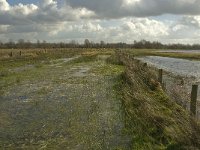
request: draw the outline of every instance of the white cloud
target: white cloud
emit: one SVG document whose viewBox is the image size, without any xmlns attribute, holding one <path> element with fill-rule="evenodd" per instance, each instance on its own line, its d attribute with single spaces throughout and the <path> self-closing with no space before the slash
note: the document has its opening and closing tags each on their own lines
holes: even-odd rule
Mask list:
<svg viewBox="0 0 200 150">
<path fill-rule="evenodd" d="M 0 0 L 0 24 L 5 25 L 17 25 L 22 24 L 22 25 L 26 24 L 39 23 L 56 23 L 60 22 L 77 20 L 81 18 L 87 18 L 91 17 L 95 15 L 92 11 L 90 11 L 85 8 L 80 8 L 74 9 L 70 6 L 65 4 L 62 6 L 58 6 L 58 2 L 53 0 L 42 0 L 38 5 L 34 4 L 26 4 L 26 5 L 19 3 L 18 5 L 10 6 L 6 0 Z"/>
<path fill-rule="evenodd" d="M 7 1 L 5 0 L 0 0 L 0 11 L 5 11 L 9 10 L 10 7 Z"/>
<path fill-rule="evenodd" d="M 150 40 L 157 40 L 162 37 L 168 35 L 168 26 L 165 26 L 164 23 L 155 20 L 149 19 L 139 18 L 141 19 L 135 18 L 131 18 L 133 19 L 127 18 L 129 19 L 121 19 L 120 22 L 122 23 L 115 27 L 111 25 L 107 26 L 102 24 L 102 21 L 90 21 L 92 20 L 84 21 L 80 21 L 76 22 L 66 23 L 65 26 L 64 30 L 61 31 L 63 32 L 58 32 L 55 38 L 55 39 L 59 39 L 63 41 L 70 41 L 71 39 L 75 39 L 81 42 L 86 38 L 87 38 L 93 41 L 98 42 L 102 40 L 110 42 L 122 42 L 120 41 L 132 43 L 134 40 L 145 39 L 143 38 Z"/>
<path fill-rule="evenodd" d="M 11 7 L 10 13 L 13 15 L 25 15 L 26 16 L 32 14 L 37 11 L 38 7 L 39 6 L 33 5 L 35 4 L 24 5 L 20 3 L 21 4 L 16 5 L 18 6 Z"/>
<path fill-rule="evenodd" d="M 186 27 L 185 26 L 181 24 L 177 24 L 173 26 L 171 30 L 174 32 L 176 32 L 180 30 L 182 30 Z"/>
<path fill-rule="evenodd" d="M 23 38 L 33 41 L 38 39 L 50 41 L 69 41 L 72 39 L 82 41 L 86 38 L 96 42 L 102 40 L 110 42 L 127 42 L 131 43 L 135 40 L 145 39 L 150 41 L 156 40 L 167 43 L 168 42 L 186 42 L 190 43 L 200 41 L 200 0 L 58 0 L 41 0 L 36 4 L 22 4 L 11 5 L 5 0 L 0 0 L 0 40 L 11 39 L 16 40 Z M 179 17 L 170 20 L 169 16 L 167 20 L 163 14 L 170 14 L 179 15 Z M 156 20 L 155 16 L 159 16 Z"/>
</svg>

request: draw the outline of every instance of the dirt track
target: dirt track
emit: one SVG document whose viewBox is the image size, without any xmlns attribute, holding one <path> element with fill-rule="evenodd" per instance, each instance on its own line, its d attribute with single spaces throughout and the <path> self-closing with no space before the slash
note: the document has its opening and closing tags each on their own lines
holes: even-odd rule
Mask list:
<svg viewBox="0 0 200 150">
<path fill-rule="evenodd" d="M 8 86 L 1 97 L 0 106 L 0 116 L 3 121 L 0 125 L 0 146 L 10 148 L 27 148 L 32 149 L 39 148 L 50 149 L 48 148 L 59 149 L 121 149 L 128 149 L 130 140 L 124 133 L 124 128 L 123 115 L 120 101 L 117 97 L 116 92 L 113 87 L 120 72 L 116 72 L 113 74 L 106 74 L 99 72 L 98 68 L 104 72 L 109 72 L 109 67 L 119 67 L 117 66 L 110 66 L 102 59 L 93 62 L 71 63 L 72 59 L 59 59 L 38 67 L 30 66 L 32 67 L 16 68 L 12 71 L 18 71 L 23 74 L 23 79 L 13 85 Z"/>
</svg>

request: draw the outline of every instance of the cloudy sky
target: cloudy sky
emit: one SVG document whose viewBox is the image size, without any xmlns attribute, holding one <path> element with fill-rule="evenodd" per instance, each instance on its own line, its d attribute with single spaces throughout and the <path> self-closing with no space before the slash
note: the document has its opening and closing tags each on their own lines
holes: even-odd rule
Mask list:
<svg viewBox="0 0 200 150">
<path fill-rule="evenodd" d="M 16 41 L 19 39 L 29 40 L 34 42 L 38 40 L 45 40 L 51 42 L 67 42 L 73 40 L 83 42 L 86 38 L 97 43 L 102 40 L 108 42 L 125 42 L 130 43 L 136 40 L 146 39 L 152 41 L 159 41 L 165 43 L 200 43 L 200 0 L 0 0 L 0 41 L 5 42 L 11 40 Z"/>
</svg>

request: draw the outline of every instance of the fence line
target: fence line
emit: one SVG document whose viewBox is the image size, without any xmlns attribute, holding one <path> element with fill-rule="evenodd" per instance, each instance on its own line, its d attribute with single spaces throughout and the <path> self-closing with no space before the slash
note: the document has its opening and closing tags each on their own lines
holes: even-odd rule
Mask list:
<svg viewBox="0 0 200 150">
<path fill-rule="evenodd" d="M 198 90 L 198 84 L 194 84 L 193 83 L 192 88 L 190 95 L 190 105 L 189 109 L 191 116 L 196 117 L 197 117 L 197 106 Z M 166 83 L 163 78 L 163 74 L 164 70 L 162 69 L 158 69 L 158 80 L 162 86 L 164 90 L 165 88 L 166 90 Z M 147 62 L 143 63 L 143 67 L 147 67 L 149 65 L 146 63 Z M 182 78 L 181 81 L 180 85 L 184 85 L 184 81 Z M 139 63 L 141 63 L 139 62 L 141 61 L 136 59 L 136 62 Z M 187 106 L 184 107 L 187 108 Z M 157 71 L 157 68 L 156 69 Z"/>
</svg>

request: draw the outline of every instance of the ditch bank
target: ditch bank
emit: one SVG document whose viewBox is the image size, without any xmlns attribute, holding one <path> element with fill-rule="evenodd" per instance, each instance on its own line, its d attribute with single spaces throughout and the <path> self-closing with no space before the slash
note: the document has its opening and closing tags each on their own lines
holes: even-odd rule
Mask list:
<svg viewBox="0 0 200 150">
<path fill-rule="evenodd" d="M 122 75 L 121 92 L 122 101 L 124 109 L 126 116 L 126 125 L 127 129 L 132 136 L 133 140 L 133 149 L 199 149 L 200 145 L 200 127 L 199 125 L 182 106 L 178 104 L 168 96 L 166 92 L 162 88 L 160 84 L 157 79 L 157 72 L 152 68 L 140 63 L 127 53 L 121 51 L 117 51 L 116 55 L 118 59 L 126 68 L 124 74 Z"/>
</svg>

